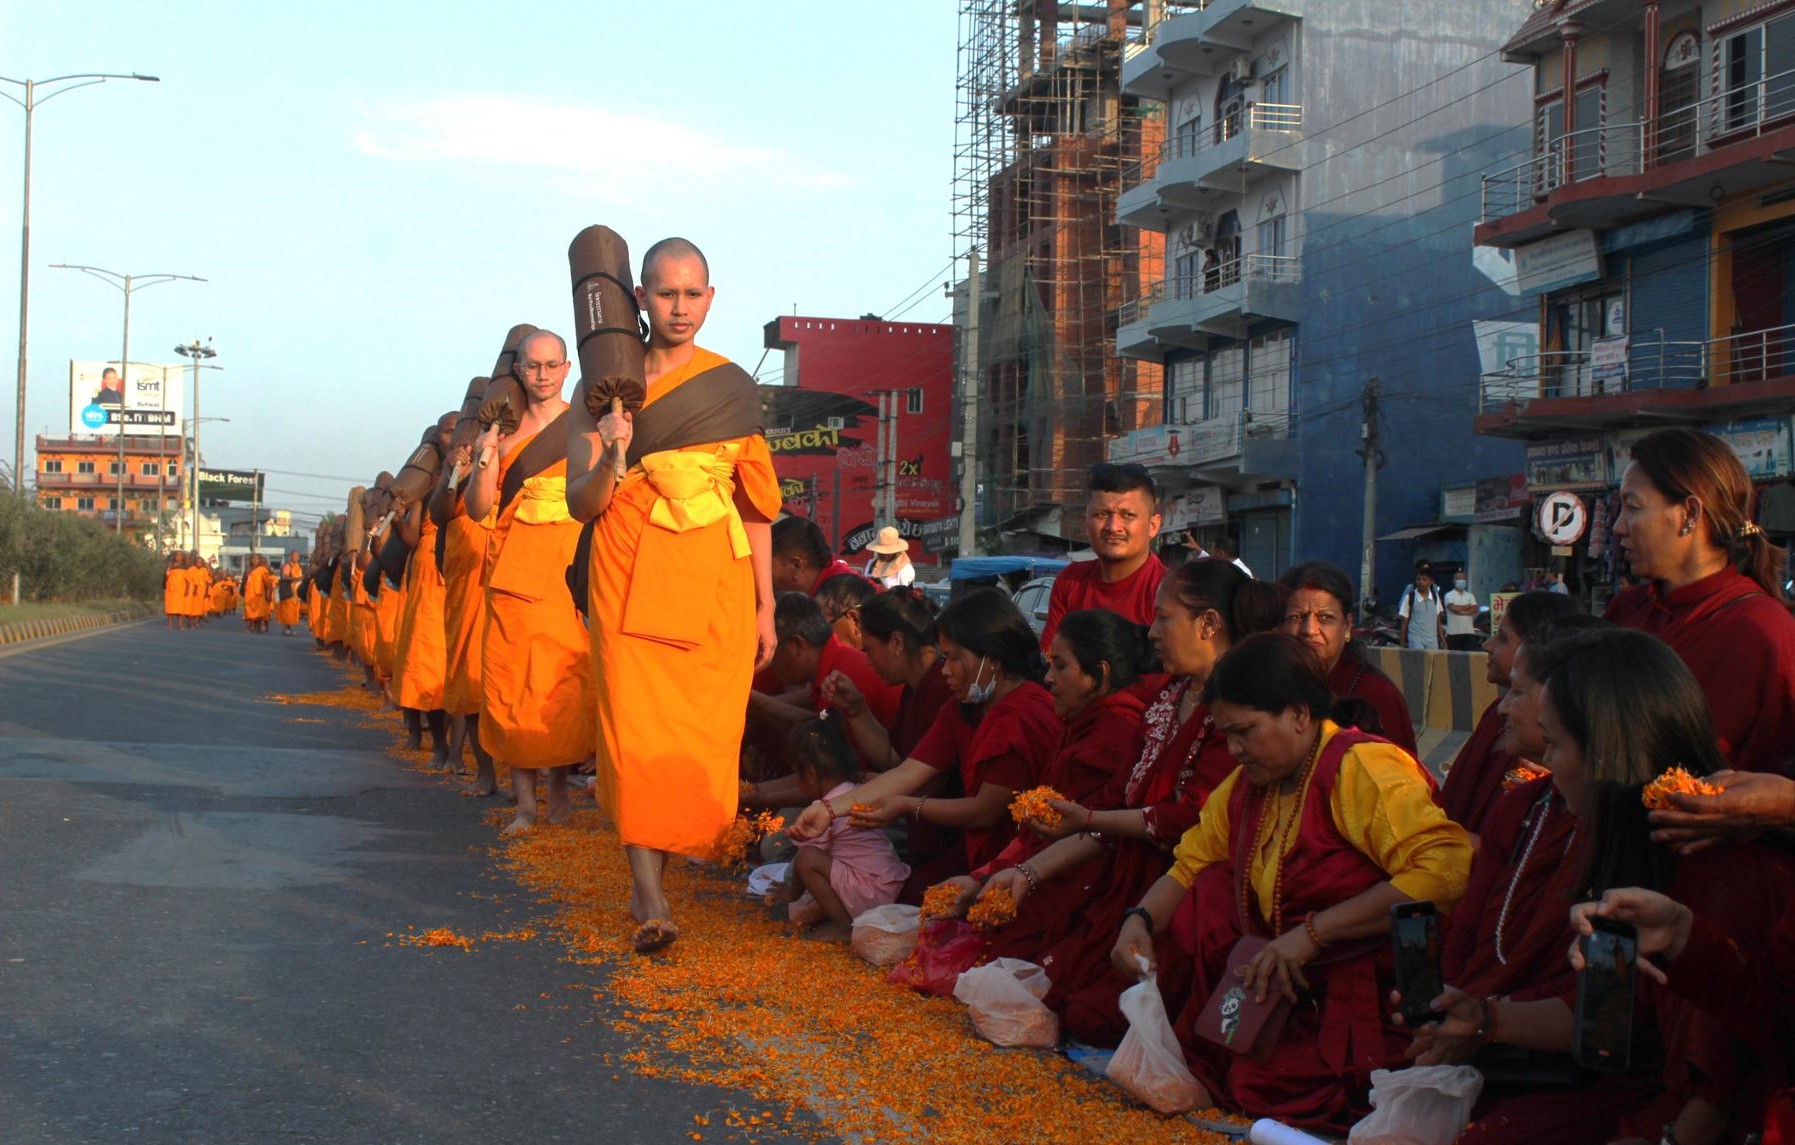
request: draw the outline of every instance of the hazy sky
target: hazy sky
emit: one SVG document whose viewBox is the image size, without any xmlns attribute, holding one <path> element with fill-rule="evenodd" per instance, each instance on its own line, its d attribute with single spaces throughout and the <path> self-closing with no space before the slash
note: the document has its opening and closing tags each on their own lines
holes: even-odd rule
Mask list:
<svg viewBox="0 0 1795 1145">
<path fill-rule="evenodd" d="M 637 255 L 657 238 L 680 233 L 705 248 L 719 293 L 702 342 L 753 369 L 761 359 L 761 325 L 781 313 L 890 316 L 925 283 L 908 319 L 944 322 L 950 309 L 938 285 L 949 277 L 956 17 L 952 0 L 623 3 L 324 2 L 281 6 L 221 1 L 0 0 L 0 75 L 21 79 L 88 71 L 154 73 L 161 83 L 109 82 L 42 103 L 34 118 L 28 435 L 68 433 L 68 360 L 118 357 L 123 298 L 98 280 L 50 264 L 85 263 L 139 275 L 169 271 L 210 280 L 149 287 L 132 296 L 132 359 L 175 363 L 174 344 L 211 336 L 223 371 L 203 375 L 201 414 L 232 419 L 202 427 L 208 466 L 269 469 L 270 502 L 307 513 L 341 508 L 344 488 L 402 462 L 428 421 L 457 404 L 469 378 L 487 372 L 509 326 L 525 320 L 567 334 L 571 325 L 566 245 L 583 226 L 601 222 L 623 233 Z M 12 455 L 23 111 L 0 102 L 0 454 Z"/>
</svg>

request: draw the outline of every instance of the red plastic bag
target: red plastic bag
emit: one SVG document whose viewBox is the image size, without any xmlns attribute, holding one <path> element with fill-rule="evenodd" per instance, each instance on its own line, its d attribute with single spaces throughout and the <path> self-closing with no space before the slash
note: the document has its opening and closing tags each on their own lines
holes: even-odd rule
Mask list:
<svg viewBox="0 0 1795 1145">
<path fill-rule="evenodd" d="M 921 992 L 944 997 L 951 997 L 960 974 L 982 963 L 986 957 L 987 936 L 977 928 L 959 919 L 943 919 L 925 923 L 921 928 L 916 946 L 910 955 L 893 967 L 888 977 L 889 982 Z"/>
</svg>

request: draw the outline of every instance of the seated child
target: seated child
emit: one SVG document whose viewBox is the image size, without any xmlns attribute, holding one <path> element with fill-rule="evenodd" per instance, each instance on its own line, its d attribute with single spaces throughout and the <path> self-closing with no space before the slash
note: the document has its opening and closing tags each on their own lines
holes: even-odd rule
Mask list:
<svg viewBox="0 0 1795 1145">
<path fill-rule="evenodd" d="M 911 869 L 899 859 L 889 838 L 879 829 L 854 827 L 850 815 L 836 815 L 820 835 L 799 845 L 785 889 L 790 918 L 801 923 L 824 921 L 814 935 L 820 940 L 845 942 L 850 938 L 852 920 L 869 909 L 894 902 Z M 849 748 L 841 716 L 828 712 L 796 727 L 791 735 L 789 753 L 806 800 L 834 798 L 853 789 L 860 778 L 856 760 Z"/>
</svg>

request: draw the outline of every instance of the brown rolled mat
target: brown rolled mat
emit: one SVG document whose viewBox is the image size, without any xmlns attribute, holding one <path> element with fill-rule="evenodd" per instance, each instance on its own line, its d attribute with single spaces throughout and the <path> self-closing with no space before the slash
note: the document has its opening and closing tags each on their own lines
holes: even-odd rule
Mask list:
<svg viewBox="0 0 1795 1145">
<path fill-rule="evenodd" d="M 586 410 L 597 420 L 619 407 L 633 413 L 640 409 L 646 398 L 645 362 L 646 336 L 634 291 L 628 246 L 624 239 L 608 227 L 596 225 L 582 229 L 569 246 L 568 255 L 572 285 L 576 349 L 581 369 L 580 388 Z"/>
<path fill-rule="evenodd" d="M 442 465 L 444 453 L 440 443 L 439 426 L 433 422 L 424 432 L 419 444 L 394 478 L 391 486 L 393 493 L 408 505 L 421 501 L 434 487 Z"/>
<path fill-rule="evenodd" d="M 514 375 L 500 377 L 495 377 L 489 385 L 477 415 L 477 420 L 482 430 L 497 424 L 500 428 L 501 436 L 510 436 L 516 432 L 527 403 L 526 395 Z"/>
<path fill-rule="evenodd" d="M 472 445 L 482 432 L 477 416 L 491 382 L 491 377 L 477 376 L 471 380 L 458 415 L 458 419 L 452 433 L 449 452 L 462 445 Z"/>
<path fill-rule="evenodd" d="M 526 323 L 522 323 L 512 327 L 508 333 L 503 347 L 496 361 L 490 377 L 496 380 L 502 378 L 515 377 L 515 364 L 519 347 L 525 338 L 538 331 L 539 327 Z"/>
</svg>

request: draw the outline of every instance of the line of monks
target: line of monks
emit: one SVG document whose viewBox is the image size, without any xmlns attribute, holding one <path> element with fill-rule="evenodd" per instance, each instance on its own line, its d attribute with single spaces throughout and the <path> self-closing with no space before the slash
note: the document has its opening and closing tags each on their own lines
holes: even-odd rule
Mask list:
<svg viewBox="0 0 1795 1145">
<path fill-rule="evenodd" d="M 234 613 L 241 607 L 246 631 L 268 632 L 270 617 L 277 612 L 277 581 L 265 556 L 253 554 L 243 574 L 234 577 L 222 571 L 195 552 L 174 551 L 168 555 L 164 574 L 163 601 L 167 628 L 191 629 L 215 617 Z M 286 634 L 291 634 L 298 622 L 296 599 L 286 610 L 291 619 L 284 621 Z M 297 576 L 300 566 L 297 552 L 288 555 L 288 564 Z"/>
</svg>

